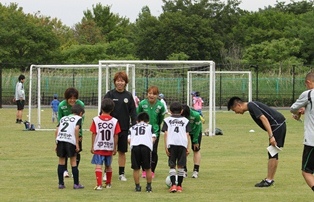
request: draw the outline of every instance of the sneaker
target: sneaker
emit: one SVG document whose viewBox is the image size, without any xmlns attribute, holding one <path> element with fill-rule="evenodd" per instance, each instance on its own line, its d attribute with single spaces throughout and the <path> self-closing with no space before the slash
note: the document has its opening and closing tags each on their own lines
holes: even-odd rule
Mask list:
<svg viewBox="0 0 314 202">
<path fill-rule="evenodd" d="M 61 189 L 67 188 L 64 186 L 66 185 L 59 184 L 58 188 Z"/>
<path fill-rule="evenodd" d="M 111 184 L 106 184 L 105 188 L 111 188 Z"/>
<path fill-rule="evenodd" d="M 177 191 L 177 186 L 176 185 L 172 185 L 169 190 L 172 194 L 173 193 Z"/>
<path fill-rule="evenodd" d="M 177 192 L 182 192 L 182 190 L 183 190 L 181 186 L 177 186 Z"/>
<path fill-rule="evenodd" d="M 271 182 L 266 181 L 266 179 L 265 179 L 260 182 L 256 184 L 255 183 L 255 187 L 268 187 L 272 185 L 273 185 L 274 181 L 273 179 Z"/>
<path fill-rule="evenodd" d="M 106 173 L 104 173 L 102 181 L 105 182 L 106 182 L 107 178 L 106 177 Z"/>
<path fill-rule="evenodd" d="M 153 171 L 152 174 L 152 178 L 155 178 L 155 175 Z"/>
<path fill-rule="evenodd" d="M 96 190 L 102 190 L 103 188 L 101 185 L 99 186 L 97 186 L 93 189 Z"/>
<path fill-rule="evenodd" d="M 192 178 L 198 178 L 198 172 L 197 171 L 193 171 Z"/>
<path fill-rule="evenodd" d="M 73 189 L 83 189 L 85 187 L 83 185 L 79 184 L 74 184 Z"/>
<path fill-rule="evenodd" d="M 64 175 L 63 173 L 64 178 L 69 178 L 69 174 L 68 171 L 64 171 Z"/>
<path fill-rule="evenodd" d="M 124 174 L 120 174 L 122 175 L 119 175 L 119 180 L 122 181 L 127 181 L 127 180 Z"/>
<path fill-rule="evenodd" d="M 137 187 L 135 187 L 135 192 L 141 192 L 141 186 Z"/>
<path fill-rule="evenodd" d="M 150 193 L 151 191 L 152 193 L 152 187 L 146 187 L 146 192 Z"/>
<path fill-rule="evenodd" d="M 142 178 L 146 178 L 146 171 L 142 171 Z"/>
</svg>

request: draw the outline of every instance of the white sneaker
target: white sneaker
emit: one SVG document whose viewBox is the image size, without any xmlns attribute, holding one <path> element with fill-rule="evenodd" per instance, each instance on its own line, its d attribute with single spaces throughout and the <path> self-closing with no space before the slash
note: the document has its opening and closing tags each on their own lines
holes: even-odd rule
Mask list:
<svg viewBox="0 0 314 202">
<path fill-rule="evenodd" d="M 127 181 L 127 180 L 124 174 L 120 174 L 122 175 L 119 175 L 119 180 L 122 181 Z"/>
<path fill-rule="evenodd" d="M 193 171 L 192 178 L 198 178 L 198 172 L 197 171 Z"/>
<path fill-rule="evenodd" d="M 64 175 L 63 173 L 64 178 L 69 178 L 69 174 L 68 171 L 64 171 Z"/>
<path fill-rule="evenodd" d="M 104 173 L 103 177 L 102 181 L 103 179 L 103 182 L 106 182 L 107 178 L 106 177 L 106 173 Z"/>
<path fill-rule="evenodd" d="M 111 184 L 107 184 L 106 183 L 105 188 L 111 188 Z"/>
<path fill-rule="evenodd" d="M 97 186 L 93 189 L 96 190 L 102 190 L 104 188 L 101 186 Z"/>
</svg>

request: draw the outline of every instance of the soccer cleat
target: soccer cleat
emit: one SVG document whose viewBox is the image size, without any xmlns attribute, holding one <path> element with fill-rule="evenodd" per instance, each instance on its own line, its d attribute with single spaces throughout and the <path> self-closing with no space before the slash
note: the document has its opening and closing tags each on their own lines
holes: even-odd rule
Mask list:
<svg viewBox="0 0 314 202">
<path fill-rule="evenodd" d="M 146 192 L 150 193 L 151 191 L 152 193 L 152 187 L 150 186 L 148 187 L 146 187 Z"/>
<path fill-rule="evenodd" d="M 58 188 L 61 189 L 67 188 L 64 186 L 66 185 L 59 184 Z"/>
<path fill-rule="evenodd" d="M 193 171 L 192 178 L 198 178 L 198 172 L 197 171 Z"/>
<path fill-rule="evenodd" d="M 104 173 L 102 181 L 105 182 L 106 182 L 107 179 L 106 174 L 107 173 Z"/>
<path fill-rule="evenodd" d="M 106 183 L 105 188 L 111 188 L 112 187 L 111 184 L 107 184 Z"/>
<path fill-rule="evenodd" d="M 137 186 L 139 187 L 135 187 L 135 192 L 141 192 L 141 186 Z"/>
<path fill-rule="evenodd" d="M 146 171 L 142 171 L 142 178 L 146 178 Z"/>
<path fill-rule="evenodd" d="M 64 171 L 64 175 L 63 173 L 64 178 L 69 178 L 69 174 L 68 171 Z"/>
<path fill-rule="evenodd" d="M 173 193 L 177 192 L 177 186 L 176 185 L 172 185 L 169 190 L 171 192 L 169 193 Z"/>
<path fill-rule="evenodd" d="M 74 184 L 73 187 L 73 189 L 83 189 L 85 187 L 83 185 L 79 184 Z"/>
<path fill-rule="evenodd" d="M 93 189 L 96 190 L 102 190 L 103 188 L 101 185 L 99 186 L 97 186 Z"/>
<path fill-rule="evenodd" d="M 273 180 L 270 182 L 269 182 L 265 179 L 260 182 L 256 184 L 255 183 L 255 187 L 268 187 L 273 185 L 274 184 L 274 180 Z"/>
<path fill-rule="evenodd" d="M 177 186 L 177 192 L 180 192 L 181 193 L 183 189 L 182 188 L 181 186 Z"/>
<path fill-rule="evenodd" d="M 127 181 L 127 180 L 124 174 L 120 174 L 122 175 L 119 175 L 119 180 L 122 181 Z"/>
</svg>

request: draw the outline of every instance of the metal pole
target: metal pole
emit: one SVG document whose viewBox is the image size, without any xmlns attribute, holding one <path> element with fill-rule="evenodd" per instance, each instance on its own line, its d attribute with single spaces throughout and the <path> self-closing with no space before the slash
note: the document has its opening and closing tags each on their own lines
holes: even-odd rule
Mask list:
<svg viewBox="0 0 314 202">
<path fill-rule="evenodd" d="M 292 68 L 292 104 L 295 100 L 295 65 L 293 65 Z"/>
</svg>

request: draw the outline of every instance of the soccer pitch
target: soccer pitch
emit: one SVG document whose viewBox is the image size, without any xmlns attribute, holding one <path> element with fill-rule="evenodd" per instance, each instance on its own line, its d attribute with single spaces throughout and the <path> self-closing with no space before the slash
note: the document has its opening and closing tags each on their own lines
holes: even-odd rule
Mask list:
<svg viewBox="0 0 314 202">
<path fill-rule="evenodd" d="M 292 119 L 288 110 L 280 110 L 285 116 L 287 120 L 287 133 L 285 146 L 279 156 L 279 163 L 274 186 L 267 188 L 257 188 L 253 185 L 266 177 L 267 167 L 267 153 L 268 139 L 267 134 L 255 124 L 248 113 L 237 115 L 233 112 L 217 111 L 216 118 L 216 127 L 221 128 L 224 134 L 220 136 L 203 136 L 201 147 L 201 155 L 202 155 L 199 178 L 195 179 L 191 178 L 193 166 L 193 154 L 188 155 L 188 178 L 183 179 L 183 193 L 169 193 L 164 180 L 168 174 L 167 158 L 164 149 L 163 136 L 161 136 L 158 150 L 159 158 L 156 174 L 152 184 L 153 192 L 149 193 L 144 192 L 138 193 L 134 192 L 134 183 L 130 166 L 130 152 L 127 153 L 126 174 L 128 181 L 122 182 L 118 180 L 118 173 L 117 156 L 112 160 L 113 171 L 112 188 L 99 191 L 92 190 L 96 184 L 94 166 L 90 163 L 92 155 L 89 151 L 91 147 L 91 135 L 90 131 L 84 131 L 83 150 L 81 154 L 82 159 L 79 167 L 80 173 L 80 181 L 86 188 L 81 190 L 73 190 L 73 178 L 65 179 L 66 189 L 58 190 L 57 169 L 58 158 L 55 153 L 54 131 L 23 131 L 24 125 L 15 124 L 16 108 L 1 108 L 0 112 L 1 122 L 0 128 L 1 132 L 0 151 L 0 183 L 1 201 L 129 201 L 229 201 L 309 201 L 313 199 L 313 192 L 306 184 L 301 174 L 301 161 L 303 145 L 303 124 Z M 87 109 L 83 128 L 89 128 L 95 110 Z M 46 119 L 51 119 L 51 109 L 45 109 L 41 114 Z M 145 179 L 141 179 L 142 190 L 145 190 L 146 183 Z M 23 116 L 25 120 L 27 112 L 26 108 Z M 255 133 L 249 133 L 252 128 Z"/>
</svg>

